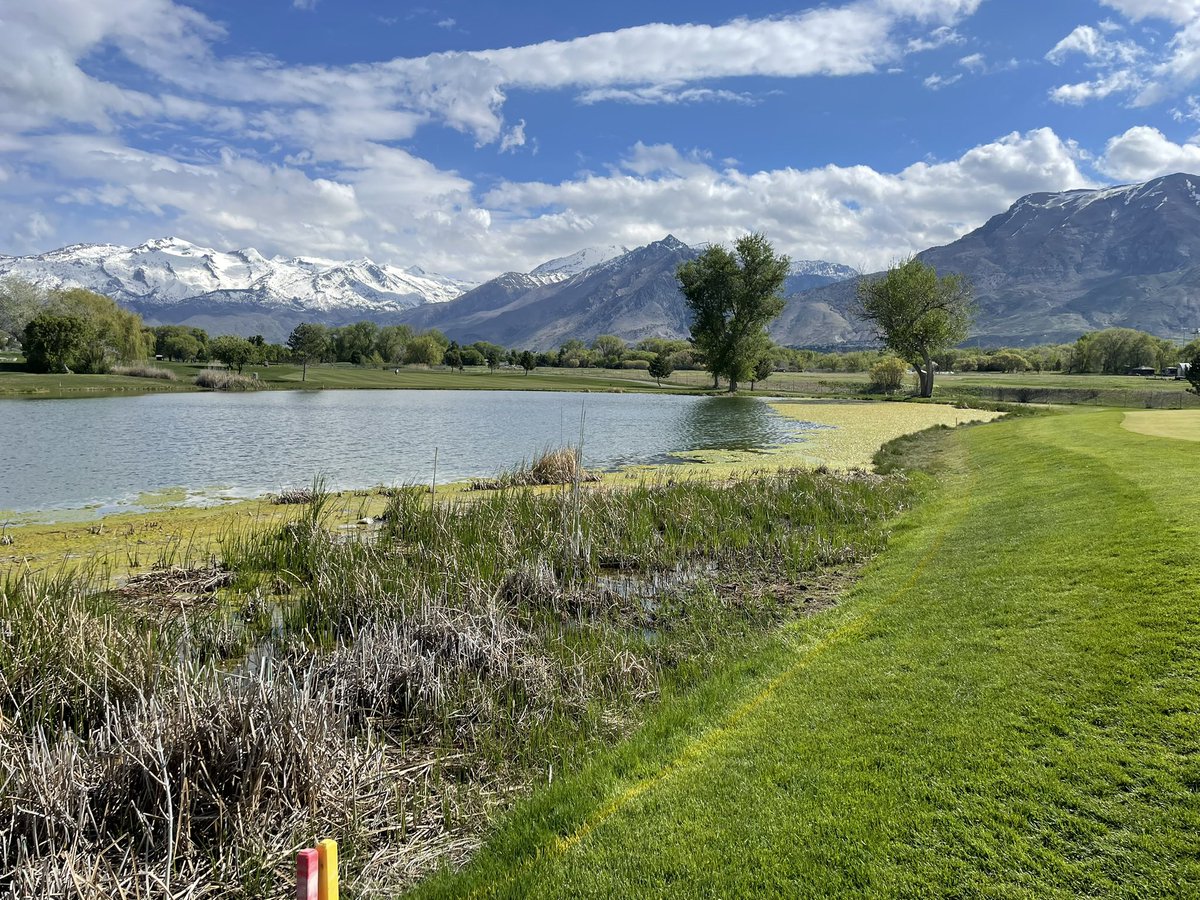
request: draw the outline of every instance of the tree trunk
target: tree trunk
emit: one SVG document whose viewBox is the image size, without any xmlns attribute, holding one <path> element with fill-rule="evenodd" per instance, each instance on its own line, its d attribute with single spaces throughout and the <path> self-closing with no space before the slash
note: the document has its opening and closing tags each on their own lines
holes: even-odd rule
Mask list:
<svg viewBox="0 0 1200 900">
<path fill-rule="evenodd" d="M 302 361 L 302 382 L 306 382 L 307 358 Z"/>
<path fill-rule="evenodd" d="M 737 381 L 730 377 L 729 382 L 729 393 L 737 393 Z"/>
<path fill-rule="evenodd" d="M 934 371 L 933 362 L 927 353 L 923 359 L 924 367 L 917 367 L 920 381 L 920 396 L 923 398 L 931 398 L 933 394 L 934 382 Z"/>
<path fill-rule="evenodd" d="M 719 376 L 717 373 L 713 373 L 714 382 L 713 387 L 714 391 L 719 388 Z"/>
</svg>

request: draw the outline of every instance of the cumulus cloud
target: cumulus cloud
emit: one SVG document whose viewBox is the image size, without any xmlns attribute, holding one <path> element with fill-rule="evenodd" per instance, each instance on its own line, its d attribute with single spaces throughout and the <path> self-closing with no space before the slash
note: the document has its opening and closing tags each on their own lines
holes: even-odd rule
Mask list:
<svg viewBox="0 0 1200 900">
<path fill-rule="evenodd" d="M 1116 71 L 1105 76 L 1089 81 L 1057 86 L 1051 90 L 1050 97 L 1056 102 L 1069 105 L 1082 105 L 1090 101 L 1104 98 L 1116 93 L 1125 93 L 1140 87 L 1143 80 L 1133 71 Z"/>
<path fill-rule="evenodd" d="M 1177 172 L 1200 173 L 1200 143 L 1177 144 L 1169 139 L 1158 129 L 1146 126 L 1136 126 L 1109 141 L 1097 166 L 1101 171 L 1117 180 L 1135 182 Z"/>
<path fill-rule="evenodd" d="M 1153 105 L 1184 92 L 1200 81 L 1200 0 L 1102 0 L 1105 4 L 1121 13 L 1133 22 L 1158 19 L 1181 26 L 1165 43 L 1158 42 L 1151 33 L 1144 33 L 1142 44 L 1133 39 L 1117 40 L 1111 36 L 1123 30 L 1118 24 L 1106 20 L 1096 26 L 1080 25 L 1046 53 L 1046 59 L 1060 65 L 1077 57 L 1099 74 L 1087 80 L 1054 88 L 1050 96 L 1058 102 L 1078 104 L 1120 93 L 1128 95 L 1132 106 L 1141 107 Z"/>
<path fill-rule="evenodd" d="M 531 182 L 501 184 L 482 198 L 496 220 L 506 222 L 505 241 L 518 257 L 522 246 L 535 243 L 554 253 L 602 240 L 632 245 L 658 239 L 670 231 L 689 243 L 729 241 L 749 230 L 765 230 L 782 250 L 800 258 L 825 258 L 871 267 L 884 266 L 891 258 L 953 240 L 1002 210 L 1024 193 L 1090 186 L 1093 182 L 1080 171 L 1081 151 L 1046 128 L 1023 134 L 1013 133 L 946 162 L 919 162 L 893 174 L 862 166 L 747 171 L 714 165 L 704 153 L 685 153 L 670 145 L 638 145 L 616 170 L 606 175 L 592 174 L 558 184 Z"/>
<path fill-rule="evenodd" d="M 145 238 L 147 226 L 220 247 L 253 245 L 268 253 L 368 256 L 480 278 L 598 243 L 640 244 L 673 231 L 689 242 L 726 241 L 748 230 L 765 229 L 785 252 L 876 267 L 901 254 L 954 239 L 1027 192 L 1087 186 L 1080 149 L 1046 129 L 1005 136 L 946 161 L 920 162 L 893 173 L 856 165 L 756 170 L 667 144 L 637 144 L 608 170 L 555 183 L 507 181 L 481 195 L 476 184 L 401 147 L 431 122 L 457 129 L 494 154 L 535 144 L 536 121 L 504 119 L 510 91 L 571 90 L 581 103 L 751 102 L 753 97 L 711 82 L 733 77 L 835 77 L 902 68 L 906 56 L 933 42 L 956 43 L 955 26 L 977 9 L 981 0 L 854 0 L 793 15 L 703 25 L 653 24 L 570 40 L 346 66 L 289 65 L 271 57 L 222 55 L 223 27 L 194 10 L 165 0 L 129 0 L 118 9 L 85 0 L 0 1 L 0 47 L 9 62 L 0 73 L 0 237 L 21 248 L 65 232 L 78 219 L 107 216 L 105 239 Z M 107 53 L 138 73 L 127 81 L 105 80 L 88 62 Z M 143 137 L 189 123 L 185 149 L 170 150 Z M 959 62 L 968 71 L 986 62 L 975 53 Z"/>
<path fill-rule="evenodd" d="M 1122 63 L 1129 65 L 1145 53 L 1140 46 L 1130 41 L 1111 41 L 1099 28 L 1086 25 L 1081 25 L 1076 28 L 1046 54 L 1046 59 L 1054 63 L 1061 63 L 1073 54 L 1079 54 L 1094 62 L 1106 64 Z"/>
<path fill-rule="evenodd" d="M 1149 18 L 1163 19 L 1178 24 L 1185 24 L 1200 16 L 1200 0 L 1100 0 L 1104 5 L 1116 10 L 1134 21 Z"/>
</svg>

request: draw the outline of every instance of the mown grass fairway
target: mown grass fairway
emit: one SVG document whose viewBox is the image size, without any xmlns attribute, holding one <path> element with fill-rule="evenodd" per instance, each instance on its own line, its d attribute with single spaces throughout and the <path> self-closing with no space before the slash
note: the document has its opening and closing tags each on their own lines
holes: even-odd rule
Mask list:
<svg viewBox="0 0 1200 900">
<path fill-rule="evenodd" d="M 835 610 L 797 624 L 737 666 L 720 670 L 698 693 L 667 701 L 648 727 L 584 769 L 540 791 L 505 824 L 466 872 L 428 881 L 415 896 L 1186 897 L 1200 895 L 1200 528 L 1200 460 L 1193 444 L 1128 432 L 1118 410 L 1007 420 L 942 436 L 942 472 L 930 498 L 903 519 L 888 550 Z"/>
<path fill-rule="evenodd" d="M 1154 410 L 1127 413 L 1122 421 L 1123 426 L 1130 431 L 1152 436 L 1193 441 L 1200 441 L 1200 411 L 1191 410 L 1181 411 Z"/>
</svg>

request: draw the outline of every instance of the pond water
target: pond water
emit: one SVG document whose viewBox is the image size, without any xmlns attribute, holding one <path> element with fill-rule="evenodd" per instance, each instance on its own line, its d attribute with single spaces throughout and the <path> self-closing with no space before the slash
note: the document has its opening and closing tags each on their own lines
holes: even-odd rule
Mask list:
<svg viewBox="0 0 1200 900">
<path fill-rule="evenodd" d="M 321 475 L 332 490 L 430 481 L 437 449 L 437 481 L 444 482 L 491 476 L 531 460 L 548 448 L 578 442 L 582 417 L 585 466 L 609 470 L 626 464 L 668 461 L 670 452 L 697 449 L 750 449 L 789 441 L 805 426 L 777 414 L 758 398 L 547 392 L 494 392 L 414 390 L 164 394 L 131 398 L 0 401 L 0 509 L 8 513 L 90 509 L 97 514 L 153 505 L 152 493 L 175 502 L 210 502 L 305 486 Z"/>
</svg>

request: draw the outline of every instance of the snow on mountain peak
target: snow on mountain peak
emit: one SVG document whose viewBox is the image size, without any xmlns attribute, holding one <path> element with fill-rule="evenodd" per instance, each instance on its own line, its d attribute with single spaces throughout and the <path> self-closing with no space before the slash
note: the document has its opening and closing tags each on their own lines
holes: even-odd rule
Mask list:
<svg viewBox="0 0 1200 900">
<path fill-rule="evenodd" d="M 617 245 L 606 245 L 585 248 L 567 256 L 552 259 L 539 265 L 527 274 L 540 276 L 554 274 L 564 277 L 569 277 L 623 255 L 629 252 L 629 248 Z"/>
<path fill-rule="evenodd" d="M 184 302 L 203 299 L 261 307 L 284 306 L 316 311 L 356 309 L 367 311 L 394 311 L 454 299 L 474 284 L 420 270 L 380 265 L 367 258 L 345 263 L 308 258 L 268 260 L 253 247 L 226 252 L 201 247 L 175 236 L 149 240 L 133 248 L 106 244 L 78 244 L 30 257 L 0 257 L 0 277 L 12 274 L 49 288 L 84 287 L 145 310 L 149 307 L 163 308 Z"/>
</svg>

